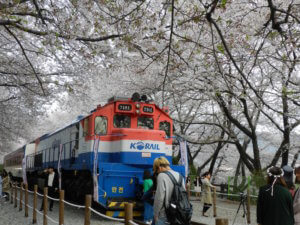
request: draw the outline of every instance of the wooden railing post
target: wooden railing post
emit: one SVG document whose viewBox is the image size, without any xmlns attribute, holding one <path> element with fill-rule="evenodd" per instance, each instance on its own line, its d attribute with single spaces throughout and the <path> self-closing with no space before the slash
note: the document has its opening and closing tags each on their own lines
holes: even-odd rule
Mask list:
<svg viewBox="0 0 300 225">
<path fill-rule="evenodd" d="M 13 204 L 13 193 L 14 187 L 14 183 L 11 183 L 11 192 L 10 199 L 10 203 Z"/>
<path fill-rule="evenodd" d="M 34 189 L 33 204 L 33 223 L 34 225 L 37 221 L 37 211 L 36 213 L 37 207 L 37 194 L 38 186 L 36 185 L 34 185 Z"/>
<path fill-rule="evenodd" d="M 85 218 L 84 225 L 90 225 L 91 211 L 90 209 L 92 200 L 92 196 L 90 195 L 86 195 L 85 200 Z"/>
<path fill-rule="evenodd" d="M 213 216 L 216 217 L 217 217 L 216 202 L 216 188 L 213 188 Z"/>
<path fill-rule="evenodd" d="M 43 202 L 43 225 L 47 225 L 47 218 L 48 202 L 48 197 L 47 199 L 48 192 L 48 188 L 46 187 L 44 187 Z"/>
<path fill-rule="evenodd" d="M 133 204 L 131 203 L 125 203 L 125 225 L 130 225 L 130 222 L 128 221 L 133 220 Z"/>
<path fill-rule="evenodd" d="M 19 207 L 19 211 L 22 211 L 22 207 L 23 203 L 22 205 L 23 197 L 23 188 L 22 190 L 23 186 L 23 181 L 20 186 L 20 194 Z"/>
<path fill-rule="evenodd" d="M 64 223 L 64 190 L 60 190 L 59 205 L 59 225 L 63 225 Z"/>
<path fill-rule="evenodd" d="M 15 183 L 15 194 L 14 203 L 14 207 L 17 208 L 17 183 Z"/>
<path fill-rule="evenodd" d="M 215 223 L 216 221 L 215 225 L 229 225 L 228 219 L 226 219 L 216 218 L 216 219 Z"/>
<path fill-rule="evenodd" d="M 251 223 L 251 219 L 249 218 L 251 218 L 250 211 L 250 199 L 251 201 L 250 196 L 250 190 L 251 189 L 247 188 L 247 223 L 250 224 Z"/>
<path fill-rule="evenodd" d="M 28 184 L 25 184 L 25 217 L 28 217 Z"/>
</svg>

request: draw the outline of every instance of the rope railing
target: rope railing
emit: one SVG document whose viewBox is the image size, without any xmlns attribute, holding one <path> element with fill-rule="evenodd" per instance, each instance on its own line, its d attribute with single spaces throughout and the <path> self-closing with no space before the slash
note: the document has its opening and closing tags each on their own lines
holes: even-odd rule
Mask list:
<svg viewBox="0 0 300 225">
<path fill-rule="evenodd" d="M 16 209 L 18 201 L 20 205 L 19 211 L 23 210 L 22 209 L 22 205 L 26 206 L 25 207 L 25 217 L 26 215 L 26 208 L 28 211 L 28 208 L 32 209 L 33 215 L 33 223 L 37 223 L 36 214 L 43 215 L 44 224 L 47 224 L 47 220 L 48 220 L 56 224 L 63 225 L 64 223 L 64 203 L 72 207 L 81 208 L 85 208 L 85 218 L 84 225 L 90 225 L 91 212 L 92 212 L 101 217 L 109 220 L 116 221 L 121 223 L 125 223 L 125 225 L 136 225 L 143 224 L 137 220 L 133 221 L 133 203 L 125 203 L 125 218 L 115 218 L 101 213 L 91 207 L 92 197 L 91 195 L 86 195 L 86 202 L 84 206 L 75 204 L 69 202 L 64 200 L 64 192 L 62 189 L 60 192 L 60 198 L 58 199 L 48 196 L 48 188 L 44 188 L 44 195 L 38 193 L 37 189 L 37 185 L 34 186 L 34 191 L 29 191 L 27 184 L 24 189 L 22 183 L 20 187 L 16 185 L 12 185 L 11 196 L 11 203 L 13 203 L 13 197 L 14 199 Z M 47 215 L 47 199 L 55 201 L 59 201 L 59 222 Z M 221 207 L 216 205 L 216 198 L 217 194 L 230 196 L 227 194 L 217 192 L 214 188 L 213 195 L 213 203 L 214 217 L 218 216 L 217 215 L 217 208 L 227 212 L 230 211 L 237 211 L 234 209 L 227 208 Z M 44 205 L 44 211 L 40 212 L 37 208 L 37 196 L 43 197 Z M 34 198 L 33 199 L 33 207 L 28 204 L 28 193 L 32 193 Z M 22 200 L 23 192 L 25 190 L 25 202 Z M 17 197 L 17 190 L 20 190 L 20 198 Z M 229 194 L 232 196 L 241 196 L 236 194 Z M 250 215 L 250 208 L 249 210 L 246 216 Z M 196 225 L 196 222 L 191 223 Z M 248 192 L 248 196 L 250 196 L 249 191 Z M 248 211 L 248 204 L 247 209 Z"/>
<path fill-rule="evenodd" d="M 115 218 L 101 213 L 91 207 L 91 195 L 86 195 L 86 202 L 85 206 L 81 205 L 74 204 L 64 200 L 64 192 L 62 189 L 60 192 L 60 199 L 53 198 L 48 195 L 48 188 L 44 188 L 44 194 L 39 193 L 37 190 L 38 189 L 37 185 L 34 185 L 34 191 L 29 191 L 26 184 L 24 189 L 22 183 L 20 187 L 15 184 L 12 184 L 12 188 L 11 193 L 15 193 L 10 196 L 11 198 L 11 203 L 13 203 L 13 198 L 15 203 L 15 209 L 19 201 L 20 207 L 19 211 L 23 210 L 22 209 L 22 205 L 26 206 L 25 207 L 25 217 L 29 208 L 32 209 L 33 215 L 33 224 L 37 222 L 36 214 L 42 215 L 44 220 L 43 224 L 47 224 L 47 220 L 48 220 L 56 224 L 62 225 L 64 224 L 63 213 L 64 204 L 74 207 L 79 208 L 85 208 L 86 213 L 84 225 L 90 225 L 90 211 L 101 217 L 109 220 L 116 221 L 121 223 L 125 223 L 127 225 L 131 224 L 132 225 L 139 225 L 133 221 L 133 203 L 126 203 L 125 206 L 125 218 Z M 47 215 L 47 199 L 55 201 L 59 201 L 59 214 L 60 212 L 59 218 L 59 222 Z M 37 208 L 37 203 L 36 201 L 38 196 L 43 197 L 44 205 L 44 209 L 41 213 Z M 28 193 L 33 194 L 33 207 L 28 202 Z M 126 213 L 126 209 L 128 204 L 129 204 L 131 210 Z M 22 200 L 23 192 L 25 192 L 25 202 Z M 17 197 L 17 190 L 20 190 L 20 197 L 21 198 Z M 126 218 L 130 218 L 127 221 Z"/>
<path fill-rule="evenodd" d="M 90 207 L 89 208 L 90 210 L 99 216 L 103 218 L 108 219 L 114 221 L 122 222 L 126 221 L 123 219 L 115 218 L 108 216 L 107 216 L 103 214 L 102 214 L 94 209 Z"/>
<path fill-rule="evenodd" d="M 30 208 L 39 214 L 45 216 L 47 219 L 56 224 L 58 224 L 60 223 L 54 220 L 54 219 L 47 215 L 46 215 L 35 208 L 31 206 L 27 203 L 22 200 L 21 197 L 19 199 L 16 195 L 15 198 L 15 199 L 20 202 L 20 207 L 21 205 L 22 204 L 27 207 Z M 23 188 L 21 188 L 17 186 L 12 186 L 18 189 L 20 189 L 20 191 L 24 191 L 22 190 L 26 191 L 27 190 L 22 187 Z M 21 196 L 22 196 L 21 192 L 20 195 Z"/>
<path fill-rule="evenodd" d="M 47 219 L 48 219 L 54 223 L 57 224 L 58 224 L 60 223 L 56 221 L 47 215 L 46 214 Z"/>
<path fill-rule="evenodd" d="M 78 208 L 85 208 L 85 206 L 81 205 L 77 205 L 64 200 L 62 201 L 68 205 Z"/>
<path fill-rule="evenodd" d="M 129 224 L 132 225 L 140 225 L 131 220 L 129 220 Z"/>
<path fill-rule="evenodd" d="M 218 192 L 215 193 L 218 195 L 229 196 L 233 196 L 238 197 L 241 195 L 237 194 L 233 194 Z M 190 192 L 195 193 L 203 193 L 203 191 L 200 191 L 190 190 Z M 254 195 L 248 195 L 253 198 L 258 198 L 258 196 Z"/>
<path fill-rule="evenodd" d="M 59 199 L 53 198 L 47 195 L 46 196 L 47 198 L 51 200 L 56 201 L 57 201 L 58 203 Z"/>
</svg>

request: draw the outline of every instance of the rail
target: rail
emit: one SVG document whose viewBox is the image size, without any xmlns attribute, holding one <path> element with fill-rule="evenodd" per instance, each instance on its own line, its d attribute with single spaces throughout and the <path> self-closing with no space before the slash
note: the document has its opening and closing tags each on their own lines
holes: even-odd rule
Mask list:
<svg viewBox="0 0 300 225">
<path fill-rule="evenodd" d="M 19 211 L 22 211 L 24 205 L 25 213 L 25 217 L 29 217 L 28 208 L 32 209 L 32 223 L 35 224 L 37 223 L 37 214 L 43 216 L 43 225 L 47 225 L 49 220 L 55 224 L 64 225 L 64 206 L 67 205 L 77 208 L 85 208 L 84 225 L 91 225 L 91 212 L 103 218 L 125 224 L 126 225 L 147 225 L 144 222 L 133 219 L 133 203 L 125 203 L 125 218 L 116 218 L 108 216 L 99 212 L 91 207 L 92 199 L 92 195 L 86 195 L 85 201 L 85 205 L 80 205 L 74 204 L 64 200 L 64 190 L 59 190 L 59 199 L 48 196 L 48 189 L 46 186 L 44 189 L 44 194 L 38 193 L 38 186 L 34 184 L 34 191 L 28 190 L 28 184 L 24 185 L 22 182 L 19 186 L 15 183 L 11 185 L 10 203 L 13 204 L 16 209 L 19 201 Z M 57 221 L 49 216 L 47 215 L 48 211 L 48 199 L 59 202 L 59 220 Z M 37 197 L 42 197 L 44 202 L 43 207 L 42 213 L 37 208 Z M 215 218 L 216 225 L 228 225 L 228 219 Z M 28 194 L 33 194 L 33 205 L 29 205 L 28 200 Z M 208 225 L 198 222 L 192 221 L 190 225 Z M 25 201 L 23 201 L 23 196 L 25 196 Z M 19 198 L 18 195 L 18 189 L 19 191 Z M 216 193 L 214 191 L 214 196 Z"/>
</svg>

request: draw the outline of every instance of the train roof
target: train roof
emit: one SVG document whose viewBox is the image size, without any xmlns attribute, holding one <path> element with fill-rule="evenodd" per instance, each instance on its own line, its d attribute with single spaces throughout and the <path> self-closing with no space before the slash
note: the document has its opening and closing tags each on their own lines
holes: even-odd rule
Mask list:
<svg viewBox="0 0 300 225">
<path fill-rule="evenodd" d="M 14 155 L 20 152 L 24 152 L 25 150 L 25 146 L 27 145 L 23 145 L 23 146 L 13 151 L 8 153 L 5 155 L 4 154 L 4 158 L 6 158 Z"/>
<path fill-rule="evenodd" d="M 147 100 L 147 96 L 146 98 L 144 94 L 144 96 L 140 97 L 138 93 L 134 93 L 130 99 L 130 97 L 114 96 L 108 99 L 106 104 L 102 106 L 100 104 L 87 115 L 83 116 L 84 115 L 79 115 L 77 118 L 67 125 L 62 127 L 58 129 L 53 132 L 45 134 L 42 136 L 36 139 L 40 141 L 50 137 L 51 136 L 65 129 L 70 127 L 84 119 L 88 117 L 100 107 L 103 107 L 115 102 L 122 101 L 140 102 L 144 102 L 148 104 L 152 104 L 156 106 L 155 107 L 159 108 L 163 113 L 168 114 L 166 110 L 164 108 L 166 107 L 161 108 L 157 105 L 155 104 L 153 100 Z"/>
<path fill-rule="evenodd" d="M 65 126 L 58 129 L 50 133 L 45 134 L 42 136 L 38 138 L 36 138 L 40 141 L 45 139 L 61 131 L 74 125 L 75 124 L 79 123 L 82 120 L 89 116 L 91 114 L 85 115 L 87 116 L 80 115 L 74 120 L 70 123 Z"/>
</svg>

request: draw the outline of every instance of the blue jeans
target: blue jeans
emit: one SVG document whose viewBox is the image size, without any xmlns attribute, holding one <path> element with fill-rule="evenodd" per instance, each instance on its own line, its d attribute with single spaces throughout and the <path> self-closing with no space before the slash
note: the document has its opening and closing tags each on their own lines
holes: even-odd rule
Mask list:
<svg viewBox="0 0 300 225">
<path fill-rule="evenodd" d="M 170 224 L 167 219 L 168 218 L 162 217 L 158 218 L 158 219 L 155 224 L 156 225 L 170 225 Z"/>
<path fill-rule="evenodd" d="M 153 220 L 153 206 L 147 202 L 145 200 L 144 205 L 144 221 L 148 221 Z"/>
</svg>

